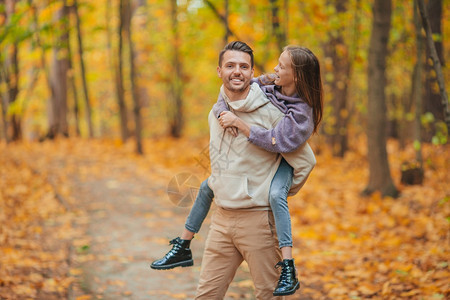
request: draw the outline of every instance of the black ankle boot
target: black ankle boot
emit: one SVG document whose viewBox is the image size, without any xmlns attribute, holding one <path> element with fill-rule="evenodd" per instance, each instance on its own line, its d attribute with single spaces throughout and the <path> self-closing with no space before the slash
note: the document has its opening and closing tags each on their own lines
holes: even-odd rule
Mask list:
<svg viewBox="0 0 450 300">
<path fill-rule="evenodd" d="M 173 246 L 171 250 L 162 258 L 153 262 L 151 265 L 151 269 L 164 270 L 171 269 L 177 267 L 184 267 L 193 266 L 193 262 L 192 255 L 190 248 L 190 240 L 183 240 L 178 237 L 170 241 Z"/>
<path fill-rule="evenodd" d="M 294 263 L 294 259 L 285 259 L 282 261 L 277 263 L 276 267 L 281 267 L 281 272 L 279 280 L 276 288 L 273 293 L 274 296 L 283 296 L 290 295 L 295 293 L 298 288 L 299 290 L 300 284 L 296 275 L 296 271 Z"/>
</svg>

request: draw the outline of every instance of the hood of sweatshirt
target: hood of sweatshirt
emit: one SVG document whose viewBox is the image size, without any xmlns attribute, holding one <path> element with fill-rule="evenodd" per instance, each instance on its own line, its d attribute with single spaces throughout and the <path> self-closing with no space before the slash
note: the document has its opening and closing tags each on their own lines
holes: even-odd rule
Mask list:
<svg viewBox="0 0 450 300">
<path fill-rule="evenodd" d="M 262 86 L 261 88 L 273 104 L 285 114 L 290 109 L 297 111 L 301 108 L 301 109 L 305 109 L 308 113 L 312 112 L 312 108 L 302 100 L 301 100 L 297 94 L 291 96 L 287 96 L 281 93 L 281 87 L 274 85 L 268 85 L 266 86 Z"/>
<path fill-rule="evenodd" d="M 241 100 L 231 101 L 225 93 L 222 85 L 220 92 L 224 98 L 226 102 L 232 111 L 247 112 L 251 112 L 265 105 L 270 102 L 266 95 L 263 92 L 257 83 L 252 83 L 250 87 L 249 93 L 246 99 Z"/>
</svg>

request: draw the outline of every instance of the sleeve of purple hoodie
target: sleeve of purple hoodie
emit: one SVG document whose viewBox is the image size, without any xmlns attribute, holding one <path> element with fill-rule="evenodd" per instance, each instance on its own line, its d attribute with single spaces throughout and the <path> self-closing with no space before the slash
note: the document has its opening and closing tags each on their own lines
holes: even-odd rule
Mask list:
<svg viewBox="0 0 450 300">
<path fill-rule="evenodd" d="M 221 112 L 229 110 L 224 98 L 222 96 L 220 92 L 218 98 L 217 102 L 213 105 L 213 111 L 214 115 L 218 118 Z"/>
<path fill-rule="evenodd" d="M 219 93 L 217 102 L 213 105 L 213 111 L 214 115 L 218 118 L 221 112 L 225 111 L 229 111 L 229 109 L 222 95 Z M 251 79 L 250 85 L 251 84 L 255 82 L 259 84 L 260 86 L 262 85 L 259 79 L 259 77 Z"/>
<path fill-rule="evenodd" d="M 251 126 L 249 141 L 259 147 L 271 152 L 282 153 L 286 153 L 294 151 L 301 145 L 306 142 L 313 132 L 314 127 L 312 113 L 312 109 L 310 106 L 301 100 L 295 107 L 289 109 L 285 115 L 273 129 L 267 129 L 257 126 Z"/>
</svg>

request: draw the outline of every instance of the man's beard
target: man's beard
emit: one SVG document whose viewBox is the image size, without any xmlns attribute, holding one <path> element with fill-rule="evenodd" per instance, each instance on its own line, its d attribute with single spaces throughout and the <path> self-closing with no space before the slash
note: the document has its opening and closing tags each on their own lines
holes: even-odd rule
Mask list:
<svg viewBox="0 0 450 300">
<path fill-rule="evenodd" d="M 248 86 L 244 86 L 240 88 L 229 88 L 229 90 L 233 92 L 240 93 L 244 92 Z"/>
<path fill-rule="evenodd" d="M 249 84 L 246 84 L 245 80 L 240 79 L 242 78 L 237 78 L 235 77 L 228 80 L 228 88 L 231 92 L 240 93 L 244 92 L 247 88 L 248 88 Z M 242 86 L 240 87 L 236 87 L 232 84 L 232 80 L 234 79 L 238 79 L 242 80 Z"/>
</svg>

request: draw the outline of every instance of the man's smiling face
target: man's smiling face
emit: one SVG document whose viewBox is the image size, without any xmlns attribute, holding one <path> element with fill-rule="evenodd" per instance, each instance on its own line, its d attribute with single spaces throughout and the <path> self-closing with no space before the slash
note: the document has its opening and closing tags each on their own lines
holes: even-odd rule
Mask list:
<svg viewBox="0 0 450 300">
<path fill-rule="evenodd" d="M 230 50 L 225 52 L 223 56 L 222 65 L 217 68 L 218 76 L 222 79 L 226 93 L 231 100 L 236 100 L 245 98 L 250 87 L 250 82 L 254 74 L 254 70 L 251 66 L 251 56 L 245 52 Z"/>
</svg>

